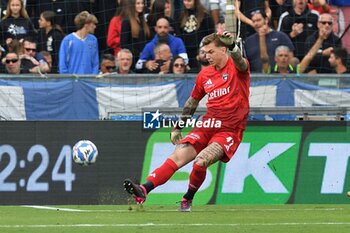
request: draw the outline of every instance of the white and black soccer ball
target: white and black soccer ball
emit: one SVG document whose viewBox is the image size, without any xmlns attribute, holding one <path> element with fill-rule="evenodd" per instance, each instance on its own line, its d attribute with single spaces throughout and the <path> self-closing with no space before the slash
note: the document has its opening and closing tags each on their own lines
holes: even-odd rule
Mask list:
<svg viewBox="0 0 350 233">
<path fill-rule="evenodd" d="M 85 166 L 95 163 L 98 155 L 98 151 L 97 148 L 94 143 L 88 140 L 79 140 L 73 147 L 72 156 L 75 163 Z"/>
</svg>

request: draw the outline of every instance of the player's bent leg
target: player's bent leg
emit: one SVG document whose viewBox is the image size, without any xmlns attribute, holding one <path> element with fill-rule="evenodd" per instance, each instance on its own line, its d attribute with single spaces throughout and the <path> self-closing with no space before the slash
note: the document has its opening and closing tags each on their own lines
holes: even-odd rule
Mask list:
<svg viewBox="0 0 350 233">
<path fill-rule="evenodd" d="M 209 167 L 211 164 L 215 163 L 222 158 L 225 154 L 223 149 L 220 144 L 216 142 L 213 142 L 210 144 L 197 155 L 194 161 L 194 163 L 198 165 L 199 166 L 205 167 Z"/>
<path fill-rule="evenodd" d="M 133 196 L 135 200 L 138 204 L 142 204 L 146 199 L 147 194 L 152 190 L 158 186 L 163 184 L 168 181 L 177 170 L 191 161 L 196 157 L 197 153 L 193 146 L 188 143 L 182 143 L 184 144 L 177 145 L 176 149 L 162 165 L 154 170 L 150 174 L 147 178 L 145 183 L 141 185 L 135 183 L 128 179 L 124 180 L 124 188 L 127 192 Z"/>
<path fill-rule="evenodd" d="M 176 147 L 174 153 L 169 156 L 169 160 L 170 159 L 175 162 L 178 167 L 179 168 L 180 168 L 192 161 L 196 158 L 197 154 L 197 153 L 194 147 L 189 143 L 185 142 L 186 143 L 178 144 Z"/>
<path fill-rule="evenodd" d="M 224 155 L 224 151 L 219 143 L 213 142 L 204 149 L 196 156 L 190 176 L 189 186 L 186 194 L 184 195 L 180 205 L 180 212 L 187 212 L 191 211 L 192 203 L 195 194 L 198 190 L 204 181 L 205 180 L 207 167 L 221 159 Z"/>
<path fill-rule="evenodd" d="M 190 144 L 186 143 L 178 145 L 177 145 L 175 150 L 162 165 L 149 174 L 146 180 L 152 183 L 153 185 L 152 189 L 167 182 L 176 171 L 191 161 L 195 158 L 197 153 L 196 152 L 194 148 Z M 148 192 L 150 191 L 146 184 L 146 188 Z"/>
</svg>

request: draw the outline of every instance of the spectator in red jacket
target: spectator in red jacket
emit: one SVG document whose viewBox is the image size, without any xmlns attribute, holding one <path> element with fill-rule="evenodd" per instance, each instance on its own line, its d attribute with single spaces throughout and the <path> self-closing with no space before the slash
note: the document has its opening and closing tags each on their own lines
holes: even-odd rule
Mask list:
<svg viewBox="0 0 350 233">
<path fill-rule="evenodd" d="M 308 7 L 310 10 L 314 10 L 319 12 L 319 14 L 325 13 L 329 13 L 330 11 L 330 5 L 326 3 L 328 2 L 325 0 L 311 0 L 309 4 L 308 2 Z"/>
<path fill-rule="evenodd" d="M 127 0 L 118 0 L 118 6 L 117 6 L 115 15 L 111 20 L 109 24 L 107 39 L 107 46 L 113 49 L 114 50 L 114 54 L 116 57 L 121 48 L 120 45 L 121 37 L 120 39 L 121 33 L 122 22 L 126 17 L 127 19 L 127 12 L 125 9 L 126 3 L 127 5 Z"/>
</svg>

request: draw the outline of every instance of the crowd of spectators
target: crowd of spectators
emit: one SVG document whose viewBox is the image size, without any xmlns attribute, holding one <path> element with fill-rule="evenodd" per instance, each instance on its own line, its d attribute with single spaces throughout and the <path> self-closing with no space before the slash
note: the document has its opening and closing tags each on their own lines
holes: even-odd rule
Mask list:
<svg viewBox="0 0 350 233">
<path fill-rule="evenodd" d="M 78 1 L 58 0 L 0 0 L 0 51 L 1 55 L 0 72 L 12 74 L 27 73 L 95 74 L 101 77 L 110 74 L 149 73 L 166 74 L 198 73 L 202 67 L 209 64 L 200 48 L 200 43 L 203 37 L 218 30 L 224 30 L 226 0 L 82 0 Z M 347 50 L 342 46 L 342 35 L 336 32 L 339 28 L 337 16 L 329 0 L 236 0 L 235 14 L 239 19 L 239 34 L 244 54 L 249 60 L 252 72 L 265 73 L 349 73 L 349 62 Z M 349 21 L 345 19 L 345 25 L 348 26 Z M 342 33 L 346 33 L 348 27 Z"/>
</svg>

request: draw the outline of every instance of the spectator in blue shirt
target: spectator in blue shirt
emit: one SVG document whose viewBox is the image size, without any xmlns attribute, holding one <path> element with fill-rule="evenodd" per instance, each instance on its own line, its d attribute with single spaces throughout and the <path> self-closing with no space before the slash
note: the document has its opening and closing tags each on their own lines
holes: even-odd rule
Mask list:
<svg viewBox="0 0 350 233">
<path fill-rule="evenodd" d="M 159 43 L 164 43 L 169 45 L 171 52 L 174 57 L 178 55 L 184 58 L 187 66 L 188 62 L 188 56 L 183 41 L 179 38 L 169 34 L 169 21 L 165 18 L 159 18 L 156 24 L 155 30 L 157 34 L 154 37 L 150 42 L 146 44 L 136 65 L 136 70 L 141 71 L 144 69 L 146 69 L 151 72 L 159 67 L 155 60 L 154 47 Z"/>
<path fill-rule="evenodd" d="M 71 33 L 64 38 L 61 44 L 59 52 L 59 73 L 64 74 L 99 74 L 99 55 L 97 38 L 93 34 L 95 30 L 98 21 L 96 17 L 87 11 L 83 11 L 75 17 L 74 22 L 77 28 L 76 32 Z"/>
</svg>

